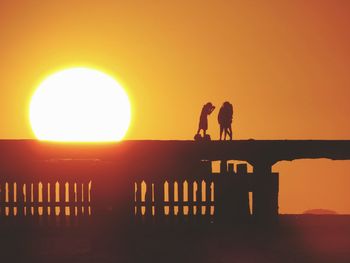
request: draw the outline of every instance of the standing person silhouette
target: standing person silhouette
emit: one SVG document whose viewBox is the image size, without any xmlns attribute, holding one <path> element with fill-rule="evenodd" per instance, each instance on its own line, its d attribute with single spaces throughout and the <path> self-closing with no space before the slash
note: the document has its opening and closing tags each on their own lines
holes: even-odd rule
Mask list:
<svg viewBox="0 0 350 263">
<path fill-rule="evenodd" d="M 203 130 L 203 138 L 207 137 L 206 136 L 206 132 L 208 128 L 208 115 L 209 115 L 214 111 L 215 107 L 211 102 L 207 102 L 202 108 L 202 110 L 200 116 L 199 126 L 197 131 L 197 135 L 199 135 L 201 130 Z"/>
<path fill-rule="evenodd" d="M 226 140 L 226 136 L 228 135 L 231 141 L 232 139 L 232 126 L 233 112 L 233 108 L 232 104 L 226 101 L 227 102 L 224 102 L 220 109 L 218 116 L 218 120 L 220 127 L 220 140 L 222 140 L 222 135 L 224 132 L 224 140 Z"/>
<path fill-rule="evenodd" d="M 225 127 L 224 129 L 225 119 L 225 112 L 224 103 L 220 108 L 218 115 L 218 121 L 220 128 L 220 140 L 222 140 L 222 135 L 224 131 L 225 130 L 224 137 L 225 139 L 226 135 L 226 132 Z"/>
<path fill-rule="evenodd" d="M 226 140 L 226 134 L 228 134 L 230 138 L 231 141 L 233 137 L 232 131 L 232 127 L 233 113 L 233 105 L 230 103 L 226 101 L 224 104 L 226 103 L 227 111 L 227 121 L 225 138 Z"/>
</svg>

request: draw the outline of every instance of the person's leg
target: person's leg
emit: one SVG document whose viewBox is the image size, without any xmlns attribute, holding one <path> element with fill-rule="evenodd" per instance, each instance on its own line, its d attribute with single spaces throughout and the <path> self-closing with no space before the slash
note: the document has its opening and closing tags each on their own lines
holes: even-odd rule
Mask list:
<svg viewBox="0 0 350 263">
<path fill-rule="evenodd" d="M 229 127 L 229 133 L 230 139 L 231 141 L 233 137 L 232 134 L 232 126 Z"/>
<path fill-rule="evenodd" d="M 222 124 L 221 126 L 220 124 L 220 142 L 222 140 L 223 128 Z"/>
<path fill-rule="evenodd" d="M 197 133 L 197 134 L 201 134 L 200 133 L 201 128 L 198 128 Z"/>
</svg>

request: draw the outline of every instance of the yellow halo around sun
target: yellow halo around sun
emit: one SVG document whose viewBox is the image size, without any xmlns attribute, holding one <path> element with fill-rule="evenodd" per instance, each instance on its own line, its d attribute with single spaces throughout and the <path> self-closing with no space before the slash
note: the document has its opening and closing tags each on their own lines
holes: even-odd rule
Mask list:
<svg viewBox="0 0 350 263">
<path fill-rule="evenodd" d="M 29 116 L 32 129 L 36 137 L 40 140 L 74 142 L 97 142 L 118 141 L 122 139 L 126 133 L 130 123 L 131 117 L 131 109 L 129 100 L 127 94 L 118 82 L 111 77 L 99 71 L 92 69 L 79 67 L 67 69 L 49 76 L 38 87 L 31 99 L 29 112 Z"/>
</svg>

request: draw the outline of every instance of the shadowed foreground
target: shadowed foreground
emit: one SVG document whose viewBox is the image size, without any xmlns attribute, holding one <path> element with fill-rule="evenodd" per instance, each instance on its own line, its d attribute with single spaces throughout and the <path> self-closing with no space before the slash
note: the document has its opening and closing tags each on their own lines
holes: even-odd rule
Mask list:
<svg viewBox="0 0 350 263">
<path fill-rule="evenodd" d="M 350 216 L 332 215 L 285 215 L 280 217 L 280 221 L 278 225 L 260 227 L 251 223 L 235 226 L 227 226 L 211 224 L 146 226 L 139 224 L 121 228 L 98 224 L 93 227 L 89 224 L 69 227 L 42 227 L 38 225 L 28 228 L 18 225 L 1 229 L 1 258 L 21 262 L 134 262 L 296 262 L 350 262 Z"/>
<path fill-rule="evenodd" d="M 331 215 L 323 216 L 278 216 L 278 174 L 272 173 L 271 168 L 277 161 L 309 158 L 350 159 L 350 141 L 259 141 L 249 140 L 228 142 L 156 141 L 130 141 L 119 144 L 91 145 L 73 145 L 42 143 L 34 141 L 0 141 L 0 148 L 0 214 L 0 262 L 214 262 L 319 262 L 350 263 L 350 216 Z M 253 164 L 253 173 L 247 173 L 246 164 L 236 166 L 227 164 L 227 160 L 240 160 Z M 220 173 L 213 173 L 210 163 L 215 160 L 220 160 Z M 213 213 L 194 213 L 194 207 L 204 207 L 208 209 L 215 208 Z M 252 211 L 250 215 L 248 203 L 249 192 L 253 194 Z M 145 215 L 137 211 L 145 207 Z M 59 215 L 52 212 L 60 207 Z M 182 208 L 191 208 L 187 214 Z M 175 206 L 180 212 L 175 216 Z M 170 209 L 168 215 L 164 212 L 166 208 Z"/>
</svg>

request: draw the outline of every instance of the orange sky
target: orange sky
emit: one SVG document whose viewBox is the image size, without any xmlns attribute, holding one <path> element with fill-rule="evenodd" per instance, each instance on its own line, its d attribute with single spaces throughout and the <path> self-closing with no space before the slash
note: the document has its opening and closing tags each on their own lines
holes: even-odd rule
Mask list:
<svg viewBox="0 0 350 263">
<path fill-rule="evenodd" d="M 75 0 L 45 1 L 35 0 L 21 1 L 13 0 L 0 2 L 0 49 L 1 53 L 0 70 L 0 138 L 33 138 L 28 119 L 28 106 L 31 95 L 40 81 L 50 73 L 71 66 L 89 66 L 104 70 L 118 79 L 127 90 L 133 104 L 133 120 L 126 139 L 192 139 L 197 128 L 199 115 L 202 105 L 209 100 L 218 106 L 227 99 L 234 104 L 234 137 L 238 139 L 350 139 L 350 125 L 348 118 L 350 111 L 350 15 L 350 1 L 288 1 L 205 1 L 81 1 Z M 302 161 L 278 164 L 273 170 L 281 172 L 280 212 L 296 213 L 312 208 L 330 208 L 342 213 L 350 213 L 350 193 L 345 186 L 350 184 L 350 162 Z M 209 132 L 214 139 L 219 135 L 215 110 L 209 121 Z M 307 187 L 312 183 L 312 188 L 308 192 Z M 323 194 L 330 189 L 330 194 Z"/>
</svg>

